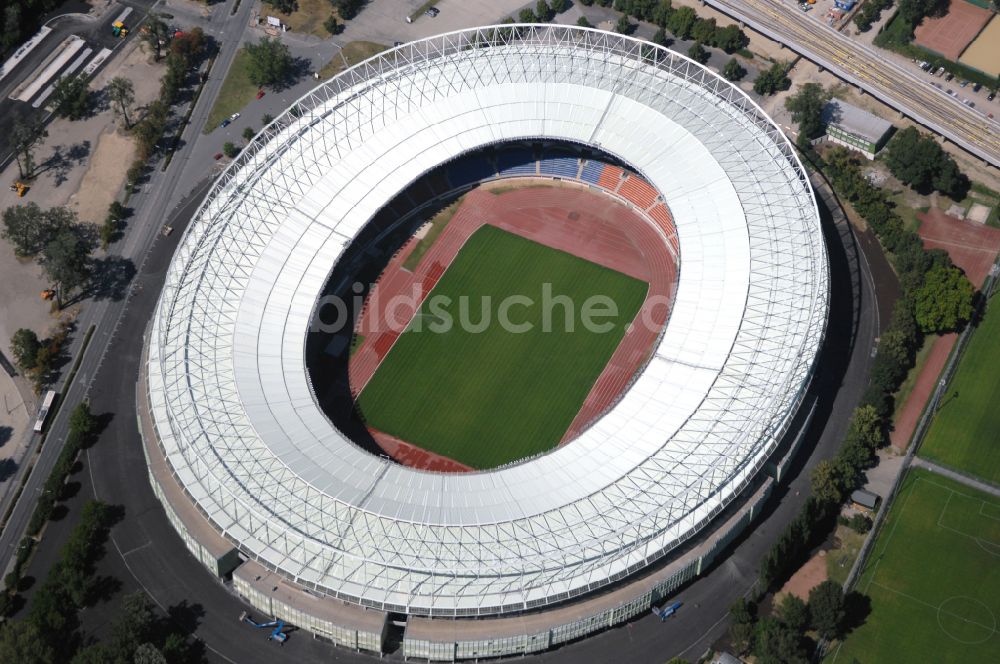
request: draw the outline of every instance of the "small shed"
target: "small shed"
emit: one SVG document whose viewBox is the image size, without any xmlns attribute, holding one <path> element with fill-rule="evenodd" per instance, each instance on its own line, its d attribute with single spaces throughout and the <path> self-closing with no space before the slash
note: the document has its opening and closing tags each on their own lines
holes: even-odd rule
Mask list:
<svg viewBox="0 0 1000 664">
<path fill-rule="evenodd" d="M 853 492 L 850 497 L 853 505 L 862 510 L 869 512 L 875 512 L 881 499 L 878 495 L 863 489 L 858 489 Z"/>
</svg>

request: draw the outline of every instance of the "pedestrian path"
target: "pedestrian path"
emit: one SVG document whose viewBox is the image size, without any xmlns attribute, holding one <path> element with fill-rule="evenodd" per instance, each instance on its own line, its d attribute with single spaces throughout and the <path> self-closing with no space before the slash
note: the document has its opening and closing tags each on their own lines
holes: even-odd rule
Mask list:
<svg viewBox="0 0 1000 664">
<path fill-rule="evenodd" d="M 912 461 L 913 466 L 920 467 L 942 475 L 948 478 L 975 489 L 994 496 L 1000 498 L 1000 486 L 978 479 L 945 467 L 928 460 L 918 457 L 914 457 Z"/>
</svg>

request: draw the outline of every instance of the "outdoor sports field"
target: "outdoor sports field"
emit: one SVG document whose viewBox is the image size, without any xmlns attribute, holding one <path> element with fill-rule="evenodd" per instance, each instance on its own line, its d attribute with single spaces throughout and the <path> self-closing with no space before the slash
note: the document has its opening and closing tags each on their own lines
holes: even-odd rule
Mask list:
<svg viewBox="0 0 1000 664">
<path fill-rule="evenodd" d="M 866 664 L 908 662 L 1000 662 L 1000 500 L 921 469 L 911 469 L 905 477 L 898 496 L 872 550 L 856 589 L 871 598 L 871 612 L 862 625 L 849 634 L 842 645 L 833 649 L 825 661 L 848 664 L 856 660 Z"/>
<path fill-rule="evenodd" d="M 483 226 L 470 237 L 358 397 L 358 406 L 369 426 L 480 470 L 549 450 L 559 442 L 645 299 L 647 283 L 491 226 Z M 585 300 L 594 295 L 608 296 L 617 306 L 617 316 L 597 320 L 612 323 L 610 332 L 585 331 L 580 323 L 580 310 Z M 543 328 L 542 285 L 549 282 L 553 296 L 567 295 L 577 308 L 573 329 L 565 329 L 563 307 L 555 307 L 550 332 Z M 504 330 L 496 321 L 497 310 L 505 297 L 523 294 L 536 302 L 533 306 L 514 306 L 509 310 L 512 323 L 532 323 L 532 330 L 520 333 Z M 459 322 L 459 299 L 466 295 L 470 321 L 480 322 L 482 297 L 491 298 L 492 322 L 482 332 L 465 329 Z M 456 321 L 447 332 L 430 331 L 431 324 L 445 320 L 430 305 L 445 296 L 453 303 L 443 309 Z"/>
<path fill-rule="evenodd" d="M 942 401 L 928 435 L 919 451 L 920 455 L 983 478 L 994 483 L 1000 483 L 1000 446 L 996 443 L 1000 435 L 1000 356 L 1000 301 L 994 298 L 984 319 L 970 341 L 955 377 Z"/>
</svg>

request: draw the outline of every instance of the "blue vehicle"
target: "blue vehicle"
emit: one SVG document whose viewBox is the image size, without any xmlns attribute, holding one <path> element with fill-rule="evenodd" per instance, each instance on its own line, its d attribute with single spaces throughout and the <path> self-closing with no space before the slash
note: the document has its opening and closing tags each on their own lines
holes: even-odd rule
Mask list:
<svg viewBox="0 0 1000 664">
<path fill-rule="evenodd" d="M 256 628 L 274 628 L 268 636 L 268 640 L 274 640 L 282 644 L 287 640 L 288 635 L 284 633 L 285 623 L 281 620 L 276 619 L 263 623 L 259 623 L 252 619 L 246 611 L 243 611 L 239 618 L 240 622 L 244 622 Z"/>
<path fill-rule="evenodd" d="M 229 118 L 225 118 L 220 125 L 220 128 L 224 128 L 228 126 L 230 124 L 231 120 Z"/>
<path fill-rule="evenodd" d="M 661 622 L 673 616 L 683 603 L 679 601 L 667 606 L 659 607 L 653 606 L 651 610 L 653 614 L 660 618 Z"/>
</svg>

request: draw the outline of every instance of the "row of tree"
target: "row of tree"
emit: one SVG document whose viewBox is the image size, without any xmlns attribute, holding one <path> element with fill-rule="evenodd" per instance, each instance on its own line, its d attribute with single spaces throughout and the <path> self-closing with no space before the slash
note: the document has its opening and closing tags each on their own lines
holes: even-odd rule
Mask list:
<svg viewBox="0 0 1000 664">
<path fill-rule="evenodd" d="M 775 608 L 772 616 L 758 618 L 755 605 L 742 598 L 730 606 L 730 626 L 729 635 L 733 648 L 741 654 L 751 652 L 759 661 L 777 664 L 805 664 L 810 661 L 808 654 L 814 647 L 806 632 L 811 629 L 821 638 L 833 639 L 842 635 L 847 625 L 846 599 L 842 589 L 837 583 L 827 580 L 810 590 L 807 603 L 791 593 L 786 594 Z"/>
</svg>

